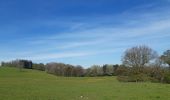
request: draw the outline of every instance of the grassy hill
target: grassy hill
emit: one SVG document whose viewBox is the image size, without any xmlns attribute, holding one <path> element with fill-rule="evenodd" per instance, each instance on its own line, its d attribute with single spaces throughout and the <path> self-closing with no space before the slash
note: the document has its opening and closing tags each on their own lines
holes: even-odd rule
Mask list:
<svg viewBox="0 0 170 100">
<path fill-rule="evenodd" d="M 24 69 L 20 72 L 19 69 L 13 68 L 7 68 L 0 67 L 0 100 L 170 100 L 170 84 L 150 83 L 121 83 L 117 81 L 115 77 L 70 77 L 59 77 L 48 74 L 44 72 L 32 70 Z"/>
</svg>

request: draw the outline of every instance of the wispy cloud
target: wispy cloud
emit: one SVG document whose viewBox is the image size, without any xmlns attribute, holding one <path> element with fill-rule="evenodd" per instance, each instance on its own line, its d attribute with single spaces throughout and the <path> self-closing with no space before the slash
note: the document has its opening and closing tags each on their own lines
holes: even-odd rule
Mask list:
<svg viewBox="0 0 170 100">
<path fill-rule="evenodd" d="M 158 7 L 154 10 L 147 11 L 148 8 L 152 8 L 158 5 L 156 4 L 150 4 L 139 7 L 136 7 L 125 11 L 118 15 L 108 15 L 110 16 L 104 15 L 97 18 L 95 17 L 90 19 L 84 18 L 80 18 L 81 20 L 77 21 L 69 20 L 65 21 L 51 20 L 46 20 L 39 23 L 45 26 L 43 27 L 58 27 L 60 24 L 66 27 L 66 30 L 56 31 L 57 30 L 52 31 L 51 35 L 48 34 L 40 36 L 31 37 L 27 37 L 23 39 L 23 43 L 16 40 L 17 44 L 19 44 L 24 48 L 17 48 L 10 50 L 6 53 L 6 59 L 13 58 L 17 58 L 30 59 L 36 61 L 42 61 L 51 59 L 72 58 L 80 57 L 84 57 L 88 58 L 90 56 L 95 55 L 97 59 L 103 54 L 107 54 L 112 53 L 113 57 L 109 56 L 108 57 L 114 60 L 114 55 L 118 55 L 120 60 L 121 55 L 126 48 L 137 45 L 143 44 L 148 45 L 157 49 L 161 48 L 162 50 L 166 49 L 169 45 L 170 31 L 170 15 L 169 11 L 170 7 Z M 16 46 L 12 44 L 11 42 L 12 47 Z M 157 46 L 159 42 L 160 46 Z M 141 10 L 136 13 L 139 9 Z"/>
</svg>

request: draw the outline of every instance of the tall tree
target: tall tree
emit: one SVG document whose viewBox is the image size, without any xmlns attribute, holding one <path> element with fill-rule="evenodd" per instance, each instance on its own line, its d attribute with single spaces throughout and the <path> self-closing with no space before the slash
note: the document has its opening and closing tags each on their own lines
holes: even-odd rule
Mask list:
<svg viewBox="0 0 170 100">
<path fill-rule="evenodd" d="M 156 58 L 157 57 L 157 53 L 153 50 L 147 46 L 143 45 L 141 46 L 136 46 L 126 50 L 122 59 L 123 64 L 128 66 L 135 67 L 142 67 L 150 61 Z"/>
</svg>

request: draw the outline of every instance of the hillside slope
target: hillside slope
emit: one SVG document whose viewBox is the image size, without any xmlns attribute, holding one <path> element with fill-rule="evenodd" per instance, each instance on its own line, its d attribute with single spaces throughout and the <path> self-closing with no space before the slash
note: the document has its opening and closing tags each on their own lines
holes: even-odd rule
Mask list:
<svg viewBox="0 0 170 100">
<path fill-rule="evenodd" d="M 78 77 L 70 77 L 72 78 L 64 77 L 59 77 L 48 74 L 46 72 L 24 69 L 20 72 L 19 69 L 13 68 L 7 68 L 0 67 L 0 100 L 169 100 L 170 98 L 170 84 L 148 83 L 121 83 L 117 81 L 115 77 L 82 77 L 76 78 Z"/>
</svg>

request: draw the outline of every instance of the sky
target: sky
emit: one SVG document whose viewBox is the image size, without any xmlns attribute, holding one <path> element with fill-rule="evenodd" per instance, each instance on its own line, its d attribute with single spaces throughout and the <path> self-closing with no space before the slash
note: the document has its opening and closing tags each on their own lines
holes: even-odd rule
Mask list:
<svg viewBox="0 0 170 100">
<path fill-rule="evenodd" d="M 108 64 L 121 64 L 121 59 L 125 50 L 134 46 L 141 45 L 146 45 L 158 52 L 159 55 L 170 48 L 170 0 L 0 0 L 0 61 L 8 61 L 18 59 L 24 59 L 31 60 L 37 63 L 60 62 L 76 65 L 81 65 L 85 67 L 89 67 L 95 64 L 99 65 Z"/>
</svg>

